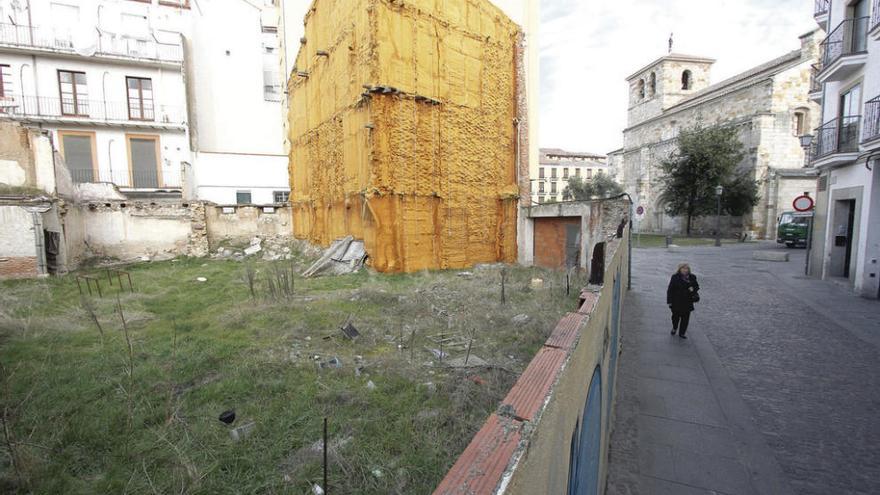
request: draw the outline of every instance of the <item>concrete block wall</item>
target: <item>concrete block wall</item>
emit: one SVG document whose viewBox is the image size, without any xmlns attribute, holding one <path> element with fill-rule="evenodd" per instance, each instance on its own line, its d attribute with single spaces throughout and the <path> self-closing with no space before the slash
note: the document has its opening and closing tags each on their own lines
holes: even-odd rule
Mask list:
<svg viewBox="0 0 880 495">
<path fill-rule="evenodd" d="M 606 246 L 605 285 L 584 289 L 579 308 L 564 317 L 497 409 L 488 419 L 436 489 L 434 495 L 470 494 L 477 495 L 503 494 L 510 495 L 559 494 L 569 493 L 580 474 L 590 486 L 577 486 L 576 493 L 601 493 L 606 480 L 608 448 L 614 413 L 614 391 L 619 347 L 620 319 L 628 269 L 628 229 L 623 238 L 609 241 Z"/>
<path fill-rule="evenodd" d="M 287 236 L 293 238 L 292 227 L 291 210 L 288 205 L 272 206 L 272 210 L 267 210 L 266 206 L 244 205 L 229 206 L 215 205 L 206 205 L 205 210 L 209 245 L 213 246 L 222 241 L 243 241 L 251 239 L 255 236 L 268 237 Z M 224 213 L 224 208 L 233 210 Z"/>
</svg>

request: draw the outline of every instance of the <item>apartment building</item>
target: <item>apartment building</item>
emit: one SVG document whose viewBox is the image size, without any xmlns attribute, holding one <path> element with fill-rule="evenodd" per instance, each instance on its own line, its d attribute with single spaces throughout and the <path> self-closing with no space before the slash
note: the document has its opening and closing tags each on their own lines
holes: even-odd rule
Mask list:
<svg viewBox="0 0 880 495">
<path fill-rule="evenodd" d="M 880 298 L 880 142 L 880 0 L 816 0 L 814 13 L 817 24 L 829 34 L 821 44 L 822 52 L 814 70 L 814 78 L 810 96 L 821 105 L 821 124 L 812 135 L 803 136 L 806 143 L 812 141 L 812 164 L 819 172 L 811 249 L 808 268 L 811 275 L 827 279 L 845 280 L 860 296 Z"/>
<path fill-rule="evenodd" d="M 531 191 L 533 203 L 557 202 L 562 200 L 562 196 L 570 178 L 576 177 L 585 180 L 590 180 L 597 175 L 609 172 L 607 156 L 599 154 L 586 152 L 572 152 L 554 148 L 541 148 L 539 162 L 537 167 L 537 177 L 531 180 Z"/>
<path fill-rule="evenodd" d="M 192 5 L 189 0 L 1 0 L 0 9 L 0 118 L 13 119 L 48 132 L 75 182 L 110 182 L 126 195 L 182 197 L 225 203 L 269 203 L 286 201 L 288 188 L 280 112 L 281 86 L 278 73 L 277 8 L 274 2 L 205 0 Z"/>
</svg>

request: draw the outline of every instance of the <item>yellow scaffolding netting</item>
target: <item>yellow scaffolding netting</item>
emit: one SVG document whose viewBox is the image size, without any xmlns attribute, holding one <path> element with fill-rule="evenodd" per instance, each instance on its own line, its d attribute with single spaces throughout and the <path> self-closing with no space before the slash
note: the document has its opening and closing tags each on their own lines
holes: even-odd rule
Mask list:
<svg viewBox="0 0 880 495">
<path fill-rule="evenodd" d="M 516 213 L 518 193 L 515 170 L 516 50 L 519 28 L 492 4 L 484 0 L 316 0 L 306 17 L 305 34 L 289 83 L 291 144 L 290 171 L 295 236 L 324 246 L 348 234 L 363 240 L 373 266 L 382 272 L 469 267 L 477 262 L 516 261 Z"/>
</svg>

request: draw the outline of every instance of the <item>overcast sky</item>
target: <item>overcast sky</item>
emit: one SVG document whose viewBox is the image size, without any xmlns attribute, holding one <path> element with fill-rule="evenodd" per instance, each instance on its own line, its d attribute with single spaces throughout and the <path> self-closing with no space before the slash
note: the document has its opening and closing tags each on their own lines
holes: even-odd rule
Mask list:
<svg viewBox="0 0 880 495">
<path fill-rule="evenodd" d="M 643 66 L 666 53 L 669 34 L 674 31 L 674 52 L 711 57 L 718 60 L 712 70 L 712 83 L 717 82 L 799 47 L 798 36 L 818 27 L 812 17 L 813 0 L 541 0 L 540 55 L 540 146 L 604 153 L 620 148 L 626 120 L 628 89 L 625 78 Z"/>
</svg>

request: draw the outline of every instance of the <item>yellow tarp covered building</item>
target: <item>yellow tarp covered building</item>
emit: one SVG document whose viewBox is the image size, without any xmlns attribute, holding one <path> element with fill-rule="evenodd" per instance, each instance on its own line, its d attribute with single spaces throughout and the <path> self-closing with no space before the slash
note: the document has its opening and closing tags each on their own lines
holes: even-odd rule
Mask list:
<svg viewBox="0 0 880 495">
<path fill-rule="evenodd" d="M 291 150 L 289 170 L 295 236 L 324 246 L 348 234 L 363 240 L 373 268 L 390 272 L 465 267 L 482 262 L 515 262 L 518 189 L 516 171 L 517 75 L 520 29 L 487 0 L 315 0 L 305 18 L 305 35 L 288 83 Z"/>
</svg>

